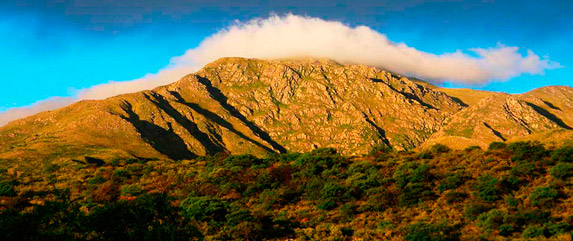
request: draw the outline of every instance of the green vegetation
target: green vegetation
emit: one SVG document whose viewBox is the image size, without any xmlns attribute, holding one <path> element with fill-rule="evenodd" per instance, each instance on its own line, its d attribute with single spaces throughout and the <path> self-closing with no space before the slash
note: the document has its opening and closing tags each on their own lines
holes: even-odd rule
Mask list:
<svg viewBox="0 0 573 241">
<path fill-rule="evenodd" d="M 436 145 L 419 153 L 394 151 L 383 145 L 376 146 L 364 157 L 347 157 L 330 148 L 314 150 L 308 153 L 273 154 L 263 158 L 250 155 L 229 156 L 220 154 L 184 161 L 131 159 L 104 160 L 105 164 L 76 162 L 67 160 L 32 163 L 17 163 L 0 161 L 0 240 L 300 240 L 484 240 L 548 238 L 554 240 L 570 239 L 573 228 L 573 217 L 568 214 L 573 206 L 568 200 L 573 196 L 570 180 L 571 164 L 569 147 L 549 148 L 533 141 L 507 144 L 493 143 L 487 151 L 477 148 L 454 150 L 442 145 Z"/>
</svg>

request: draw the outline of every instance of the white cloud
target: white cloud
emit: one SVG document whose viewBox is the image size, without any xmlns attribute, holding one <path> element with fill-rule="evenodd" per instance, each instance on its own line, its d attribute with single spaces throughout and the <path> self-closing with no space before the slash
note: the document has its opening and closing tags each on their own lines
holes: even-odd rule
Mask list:
<svg viewBox="0 0 573 241">
<path fill-rule="evenodd" d="M 239 22 L 207 38 L 196 48 L 188 50 L 183 56 L 173 58 L 171 64 L 156 74 L 150 74 L 140 79 L 122 82 L 109 82 L 78 91 L 75 100 L 92 99 L 102 99 L 116 95 L 148 89 L 174 82 L 184 75 L 195 71 L 206 64 L 222 57 L 242 57 L 267 59 L 297 57 L 312 57 L 332 59 L 339 62 L 369 65 L 386 69 L 398 73 L 436 81 L 448 81 L 474 84 L 497 80 L 504 80 L 524 74 L 542 74 L 547 69 L 559 67 L 559 64 L 541 58 L 529 50 L 524 56 L 519 52 L 519 48 L 500 45 L 494 48 L 483 49 L 479 48 L 469 50 L 475 52 L 474 56 L 459 51 L 438 55 L 420 51 L 405 44 L 392 42 L 383 34 L 364 26 L 350 27 L 340 22 L 319 19 L 294 15 L 272 16 L 266 19 L 257 19 L 243 23 Z M 0 114 L 0 126 L 8 121 L 45 110 L 53 109 L 69 104 L 71 101 L 49 101 L 48 103 L 59 103 L 61 105 L 40 103 L 28 107 L 11 109 Z"/>
<path fill-rule="evenodd" d="M 46 100 L 39 101 L 29 106 L 13 108 L 7 110 L 6 112 L 0 113 L 0 126 L 1 126 L 13 120 L 19 119 L 28 116 L 41 112 L 41 111 L 52 110 L 66 106 L 73 103 L 77 101 L 75 98 L 65 97 L 53 97 Z"/>
</svg>

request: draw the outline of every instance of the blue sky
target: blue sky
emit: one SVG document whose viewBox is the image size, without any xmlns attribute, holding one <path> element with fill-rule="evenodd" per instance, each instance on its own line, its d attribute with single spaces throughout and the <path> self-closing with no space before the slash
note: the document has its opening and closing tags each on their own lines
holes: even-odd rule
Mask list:
<svg viewBox="0 0 573 241">
<path fill-rule="evenodd" d="M 353 26 L 366 25 L 387 36 L 393 42 L 403 42 L 419 50 L 437 54 L 469 49 L 494 47 L 501 43 L 508 46 L 516 46 L 531 50 L 540 56 L 549 56 L 550 60 L 560 63 L 563 67 L 546 71 L 545 75 L 524 75 L 507 80 L 472 86 L 444 82 L 444 86 L 461 87 L 518 93 L 548 85 L 573 85 L 573 56 L 573 1 L 424 1 L 420 0 L 388 1 L 239 1 L 175 0 L 3 0 L 0 4 L 0 81 L 0 111 L 13 107 L 23 106 L 55 96 L 69 96 L 75 90 L 114 80 L 118 81 L 138 78 L 148 73 L 154 73 L 169 63 L 171 57 L 182 55 L 188 49 L 196 47 L 201 40 L 238 20 L 244 21 L 256 17 L 267 17 L 272 13 L 280 14 L 291 13 L 339 21 Z"/>
</svg>

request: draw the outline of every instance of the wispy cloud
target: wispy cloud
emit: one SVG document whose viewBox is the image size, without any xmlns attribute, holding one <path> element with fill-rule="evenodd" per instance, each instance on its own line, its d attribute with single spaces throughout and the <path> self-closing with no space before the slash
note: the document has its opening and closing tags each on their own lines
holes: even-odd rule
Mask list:
<svg viewBox="0 0 573 241">
<path fill-rule="evenodd" d="M 173 58 L 171 64 L 156 74 L 150 74 L 136 80 L 119 82 L 109 82 L 78 91 L 75 98 L 55 98 L 26 107 L 14 108 L 0 114 L 0 126 L 9 121 L 46 110 L 55 109 L 79 100 L 90 99 L 102 99 L 124 93 L 134 92 L 152 88 L 174 82 L 184 75 L 195 71 L 206 64 L 222 57 L 241 57 L 271 59 L 275 58 L 306 57 L 326 58 L 345 63 L 363 64 L 382 68 L 398 73 L 436 81 L 446 81 L 475 84 L 496 80 L 504 80 L 524 74 L 543 74 L 545 70 L 559 67 L 559 64 L 538 56 L 528 49 L 525 54 L 521 54 L 518 47 L 508 47 L 500 44 L 494 48 L 477 48 L 469 49 L 473 54 L 469 54 L 459 51 L 439 55 L 420 51 L 405 44 L 392 42 L 385 35 L 365 26 L 352 27 L 336 21 L 327 21 L 317 18 L 294 15 L 274 16 L 264 19 L 256 19 L 246 22 L 238 22 L 203 40 L 199 46 L 189 50 L 182 56 Z"/>
</svg>

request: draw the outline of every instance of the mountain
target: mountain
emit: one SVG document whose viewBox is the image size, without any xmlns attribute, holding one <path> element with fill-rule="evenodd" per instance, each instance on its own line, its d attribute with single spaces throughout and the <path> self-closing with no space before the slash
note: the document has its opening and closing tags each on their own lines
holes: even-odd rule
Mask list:
<svg viewBox="0 0 573 241">
<path fill-rule="evenodd" d="M 423 148 L 434 143 L 443 143 L 459 149 L 472 145 L 487 146 L 491 141 L 538 140 L 555 145 L 573 138 L 573 88 L 563 86 L 546 87 L 518 95 L 462 89 L 449 89 L 439 88 L 423 81 L 409 78 L 376 68 L 359 65 L 344 65 L 328 60 L 307 59 L 285 60 L 266 60 L 235 58 L 222 58 L 172 84 L 147 91 L 121 95 L 103 100 L 79 102 L 61 109 L 45 112 L 9 123 L 0 129 L 0 159 L 45 159 L 93 157 L 107 160 L 120 157 L 187 159 L 224 152 L 231 154 L 251 153 L 258 156 L 270 152 L 305 152 L 320 147 L 334 147 L 346 154 L 364 154 L 374 145 L 388 145 L 398 149 Z"/>
</svg>

